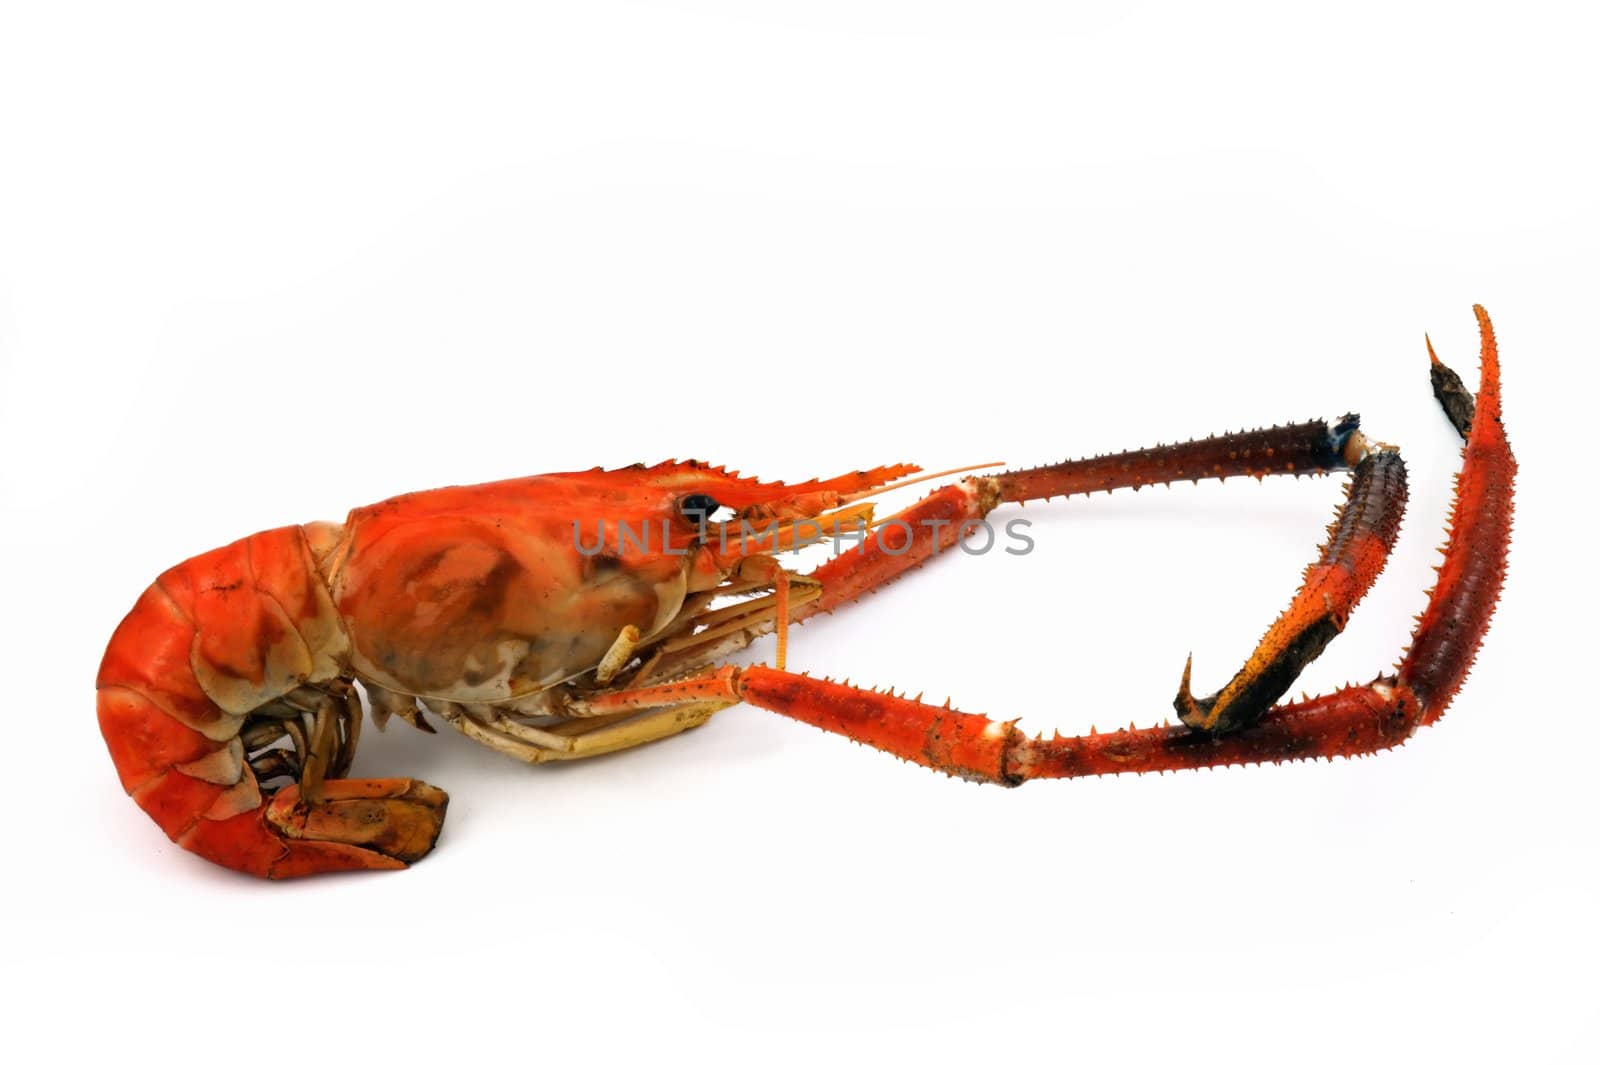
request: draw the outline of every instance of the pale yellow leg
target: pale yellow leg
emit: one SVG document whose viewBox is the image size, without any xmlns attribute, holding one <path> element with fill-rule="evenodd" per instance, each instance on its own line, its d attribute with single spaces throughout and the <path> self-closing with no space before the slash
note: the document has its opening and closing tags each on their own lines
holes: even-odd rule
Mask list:
<svg viewBox="0 0 1600 1065">
<path fill-rule="evenodd" d="M 582 719 L 549 728 L 538 728 L 504 717 L 488 725 L 458 710 L 445 714 L 446 720 L 465 735 L 493 749 L 532 764 L 550 761 L 573 760 L 616 752 L 675 735 L 704 723 L 718 711 L 734 704 L 724 701 L 704 702 L 682 704 L 607 718 Z"/>
<path fill-rule="evenodd" d="M 752 587 L 770 585 L 775 589 L 772 593 L 706 612 L 695 618 L 696 631 L 677 634 L 665 639 L 655 638 L 645 641 L 646 646 L 654 644 L 669 669 L 677 672 L 716 660 L 749 645 L 755 638 L 774 631 L 779 633 L 777 656 L 780 669 L 786 665 L 788 619 L 791 612 L 820 598 L 823 590 L 820 583 L 809 576 L 789 573 L 774 561 L 762 556 L 746 560 L 745 567 L 760 576 L 762 582 Z"/>
</svg>

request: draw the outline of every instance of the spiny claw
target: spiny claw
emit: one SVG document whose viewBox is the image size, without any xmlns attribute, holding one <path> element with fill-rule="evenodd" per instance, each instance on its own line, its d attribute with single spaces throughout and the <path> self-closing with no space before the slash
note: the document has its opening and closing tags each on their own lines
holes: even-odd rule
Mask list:
<svg viewBox="0 0 1600 1065">
<path fill-rule="evenodd" d="M 1325 583 L 1312 580 L 1268 632 L 1254 654 L 1224 687 L 1212 696 L 1195 699 L 1190 690 L 1192 663 L 1187 664 L 1174 706 L 1186 727 L 1218 735 L 1229 733 L 1253 724 L 1285 695 L 1304 668 L 1322 652 L 1342 628 L 1342 620 L 1326 612 L 1319 600 Z"/>
<path fill-rule="evenodd" d="M 1484 308 L 1474 305 L 1480 329 L 1480 383 L 1474 406 L 1461 418 L 1444 395 L 1440 399 L 1458 429 L 1467 435 L 1462 471 L 1457 480 L 1448 541 L 1437 581 L 1401 667 L 1399 681 L 1421 699 L 1425 707 L 1422 724 L 1436 722 L 1466 678 L 1493 616 L 1504 580 L 1512 525 L 1517 464 L 1502 425 L 1498 353 L 1493 328 Z M 1434 358 L 1435 389 L 1441 372 L 1459 384 L 1459 378 Z"/>
<path fill-rule="evenodd" d="M 1306 570 L 1301 586 L 1287 608 L 1264 634 L 1255 651 L 1225 687 L 1209 698 L 1195 699 L 1189 690 L 1190 668 L 1186 667 L 1184 682 L 1173 704 L 1185 726 L 1219 736 L 1256 723 L 1288 690 L 1307 664 L 1316 659 L 1345 625 L 1350 613 L 1380 573 L 1397 536 L 1407 494 L 1404 465 L 1396 451 L 1362 445 L 1363 453 L 1353 468 L 1345 502 L 1339 509 L 1318 559 Z"/>
<path fill-rule="evenodd" d="M 1173 704 L 1182 722 L 1188 727 L 1199 730 L 1212 728 L 1211 712 L 1216 702 L 1215 695 L 1199 701 L 1194 698 L 1191 689 L 1193 655 L 1192 651 L 1187 657 L 1178 692 Z"/>
</svg>

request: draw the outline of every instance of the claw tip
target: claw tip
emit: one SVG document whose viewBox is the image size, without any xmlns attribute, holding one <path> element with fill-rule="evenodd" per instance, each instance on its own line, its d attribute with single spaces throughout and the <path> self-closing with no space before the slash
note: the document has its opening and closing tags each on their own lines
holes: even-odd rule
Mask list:
<svg viewBox="0 0 1600 1065">
<path fill-rule="evenodd" d="M 1192 695 L 1191 687 L 1193 655 L 1191 651 L 1187 658 L 1180 684 L 1179 691 L 1174 701 L 1174 707 L 1179 713 L 1180 719 L 1187 721 L 1195 717 L 1202 716 L 1203 711 Z"/>
</svg>

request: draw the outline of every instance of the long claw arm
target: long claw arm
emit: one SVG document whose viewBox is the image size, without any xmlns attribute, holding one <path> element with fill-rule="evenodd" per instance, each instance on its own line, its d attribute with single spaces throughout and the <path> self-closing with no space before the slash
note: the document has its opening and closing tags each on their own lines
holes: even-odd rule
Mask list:
<svg viewBox="0 0 1600 1065">
<path fill-rule="evenodd" d="M 1234 476 L 1315 475 L 1349 467 L 1364 451 L 1357 415 L 1349 414 L 1331 424 L 1322 420 L 1223 434 L 1201 439 L 977 477 L 939 488 L 886 522 L 866 543 L 829 561 L 811 574 L 824 587 L 821 598 L 793 615 L 796 622 L 856 600 L 955 546 L 970 522 L 980 521 L 999 505 L 1188 480 L 1223 479 Z"/>
<path fill-rule="evenodd" d="M 756 666 L 736 677 L 737 691 L 744 701 L 963 779 L 1013 786 L 1031 779 L 1138 773 L 1369 753 L 1404 743 L 1420 722 L 1421 706 L 1388 682 L 1347 688 L 1334 694 L 1275 708 L 1255 723 L 1221 737 L 1174 724 L 1076 736 L 1029 737 L 1009 721 L 997 720 L 893 694 Z"/>
<path fill-rule="evenodd" d="M 1020 502 L 1182 481 L 1240 476 L 1263 477 L 1276 474 L 1313 475 L 1351 466 L 1350 442 L 1358 435 L 1359 416 L 1349 413 L 1333 424 L 1320 420 L 1218 435 L 1196 440 L 1076 460 L 1030 469 L 994 474 L 999 502 Z"/>
<path fill-rule="evenodd" d="M 1358 415 L 1347 415 L 1332 424 L 1321 420 L 1235 433 L 966 480 L 940 489 L 900 513 L 863 545 L 826 563 L 811 575 L 822 584 L 822 596 L 794 614 L 795 621 L 848 604 L 956 545 L 964 530 L 1003 503 L 1044 499 L 1192 479 L 1279 475 L 1311 475 L 1352 468 L 1345 502 L 1335 519 L 1320 557 L 1308 568 L 1300 590 L 1229 684 L 1214 695 L 1197 699 L 1190 690 L 1191 661 L 1173 705 L 1190 728 L 1219 733 L 1236 730 L 1261 717 L 1343 628 L 1350 613 L 1381 572 L 1397 535 L 1406 500 L 1405 466 L 1395 450 L 1370 444 L 1360 431 Z"/>
<path fill-rule="evenodd" d="M 1112 774 L 1369 753 L 1403 743 L 1419 725 L 1435 722 L 1461 684 L 1486 633 L 1503 582 L 1510 535 L 1515 464 L 1501 425 L 1498 364 L 1491 324 L 1479 306 L 1483 368 L 1440 577 L 1398 674 L 1305 701 L 1275 706 L 1223 733 L 1169 725 L 1074 737 L 1027 737 L 1015 725 L 900 696 L 758 666 L 720 676 L 732 696 L 956 776 L 1010 785 L 1034 778 Z M 1320 567 L 1346 568 L 1345 575 L 1326 574 L 1353 587 L 1374 577 L 1396 529 L 1405 492 L 1397 455 L 1391 461 L 1373 461 L 1353 482 L 1351 496 L 1307 585 Z M 946 503 L 959 503 L 959 494 L 948 494 Z"/>
</svg>

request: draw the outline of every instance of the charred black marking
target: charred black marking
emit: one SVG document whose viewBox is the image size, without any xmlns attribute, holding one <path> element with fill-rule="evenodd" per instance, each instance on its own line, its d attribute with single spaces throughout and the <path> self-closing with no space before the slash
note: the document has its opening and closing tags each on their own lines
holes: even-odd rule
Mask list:
<svg viewBox="0 0 1600 1065">
<path fill-rule="evenodd" d="M 1306 666 L 1318 657 L 1340 631 L 1339 623 L 1330 615 L 1320 619 L 1296 635 L 1285 650 L 1273 659 L 1253 678 L 1240 688 L 1218 717 L 1213 727 L 1203 730 L 1205 734 L 1215 736 L 1239 730 L 1255 722 L 1283 696 Z M 1216 706 L 1218 697 L 1214 696 L 1194 700 L 1203 713 L 1208 713 Z M 1187 712 L 1181 693 L 1173 702 L 1181 717 Z M 1228 687 L 1244 676 L 1246 671 L 1242 668 Z"/>
<path fill-rule="evenodd" d="M 1328 433 L 1325 444 L 1325 450 L 1318 452 L 1318 460 L 1330 469 L 1344 464 L 1344 453 L 1351 437 L 1359 430 L 1361 422 L 1360 415 L 1352 412 L 1344 415 Z"/>
<path fill-rule="evenodd" d="M 1430 377 L 1435 397 L 1463 440 L 1468 437 L 1475 414 L 1475 399 L 1456 372 L 1442 362 L 1434 361 L 1431 366 Z"/>
<path fill-rule="evenodd" d="M 1341 567 L 1354 573 L 1369 537 L 1376 538 L 1386 554 L 1396 542 L 1407 499 L 1406 467 L 1398 451 L 1381 450 L 1368 453 L 1354 468 L 1347 493 L 1316 565 Z M 1348 605 L 1327 613 L 1292 637 L 1288 646 L 1252 677 L 1248 662 L 1219 694 L 1194 701 L 1201 717 L 1211 714 L 1223 693 L 1231 694 L 1212 727 L 1199 729 L 1213 735 L 1237 730 L 1254 722 L 1284 694 L 1307 665 L 1319 655 L 1343 627 Z M 1187 710 L 1182 691 L 1174 701 L 1181 718 L 1193 726 L 1196 714 Z M 1342 429 L 1354 433 L 1358 420 L 1350 414 L 1328 436 L 1332 441 Z"/>
</svg>

